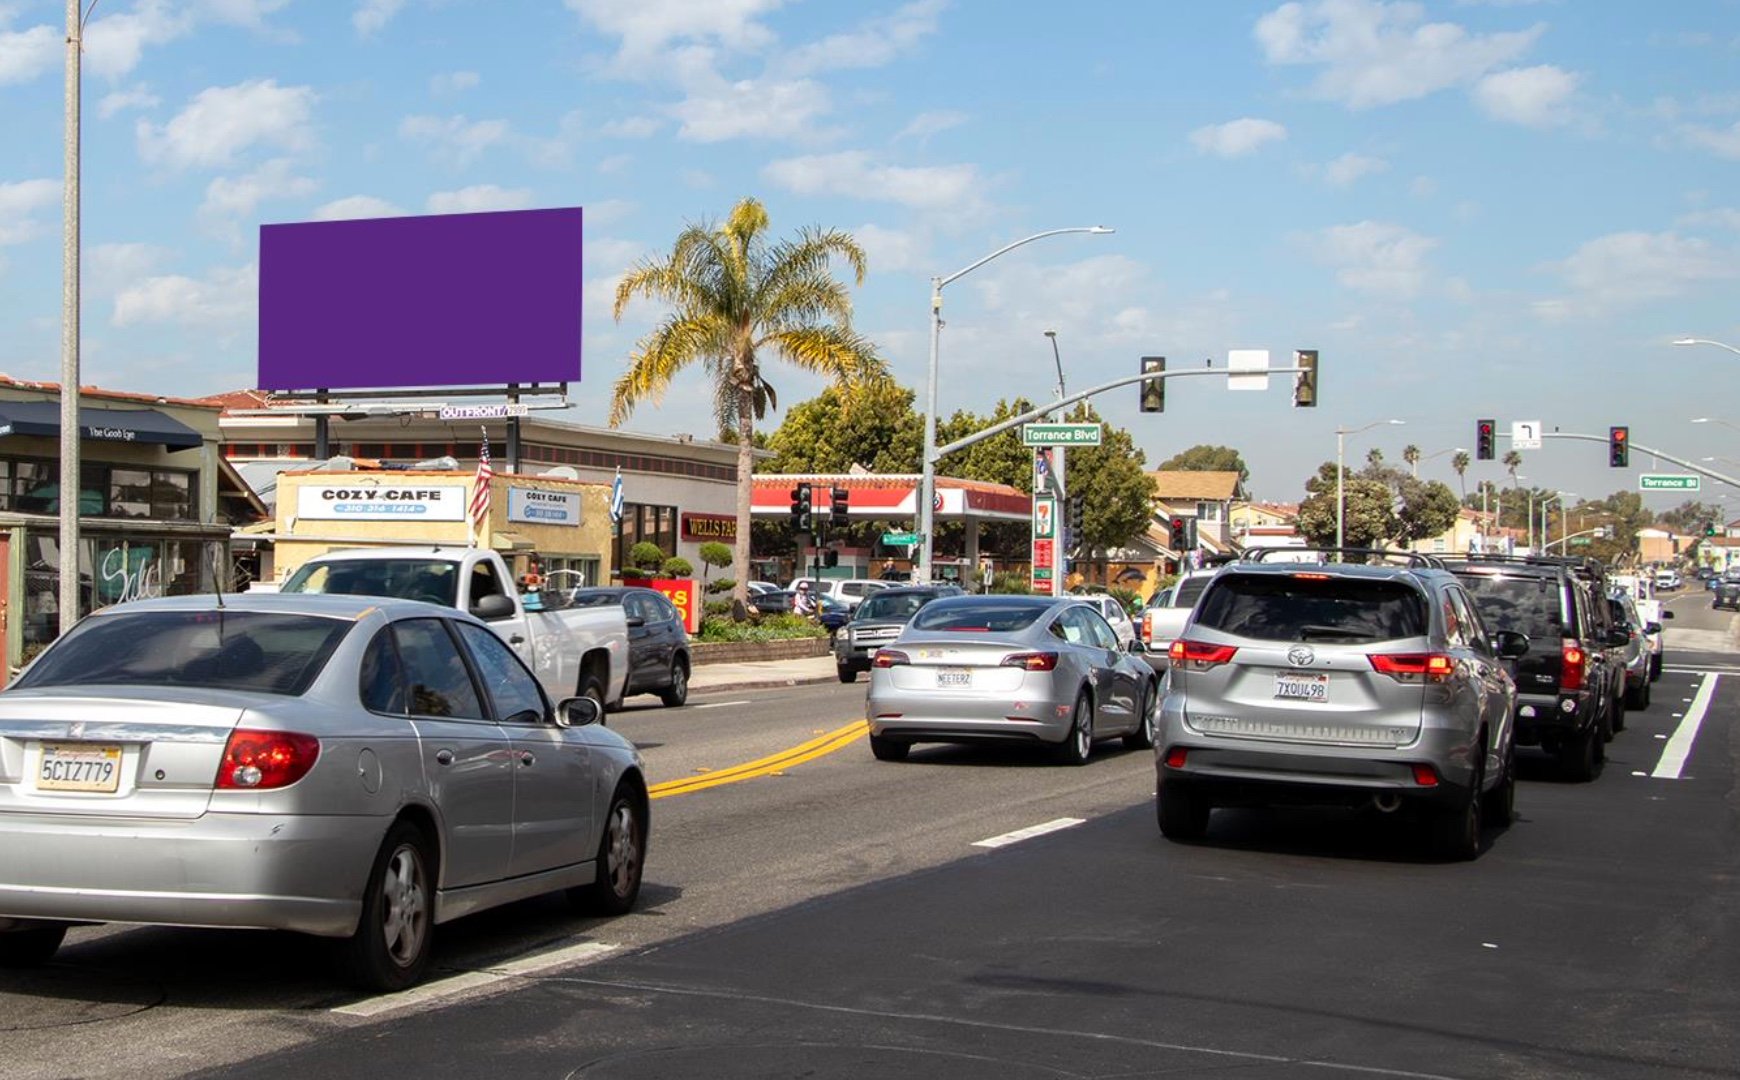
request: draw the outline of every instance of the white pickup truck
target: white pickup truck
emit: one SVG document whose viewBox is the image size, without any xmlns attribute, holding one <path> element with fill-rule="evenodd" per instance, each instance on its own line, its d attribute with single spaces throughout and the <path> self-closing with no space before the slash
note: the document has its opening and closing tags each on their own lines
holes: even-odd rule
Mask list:
<svg viewBox="0 0 1740 1080">
<path fill-rule="evenodd" d="M 337 550 L 315 557 L 298 568 L 281 587 L 283 593 L 332 593 L 398 597 L 456 608 L 482 619 L 527 662 L 553 701 L 581 695 L 595 699 L 601 707 L 622 700 L 628 669 L 628 627 L 622 606 L 589 607 L 544 611 L 528 607 L 517 591 L 508 568 L 497 552 L 459 547 L 394 547 Z"/>
<path fill-rule="evenodd" d="M 1138 635 L 1146 649 L 1145 658 L 1156 671 L 1165 671 L 1169 665 L 1169 650 L 1172 642 L 1182 630 L 1195 604 L 1209 581 L 1216 573 L 1217 569 L 1206 569 L 1188 573 L 1171 586 L 1155 594 L 1146 608 L 1141 613 L 1137 628 Z"/>
</svg>

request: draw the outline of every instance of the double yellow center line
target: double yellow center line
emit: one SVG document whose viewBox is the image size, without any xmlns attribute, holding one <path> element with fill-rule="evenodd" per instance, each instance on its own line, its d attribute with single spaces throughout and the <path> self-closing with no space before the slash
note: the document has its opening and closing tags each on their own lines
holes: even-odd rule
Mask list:
<svg viewBox="0 0 1740 1080">
<path fill-rule="evenodd" d="M 658 783 L 650 786 L 649 795 L 654 799 L 686 794 L 722 785 L 774 774 L 787 768 L 811 761 L 843 748 L 863 737 L 868 731 L 867 721 L 859 720 L 819 737 L 767 757 L 692 777 Z"/>
</svg>

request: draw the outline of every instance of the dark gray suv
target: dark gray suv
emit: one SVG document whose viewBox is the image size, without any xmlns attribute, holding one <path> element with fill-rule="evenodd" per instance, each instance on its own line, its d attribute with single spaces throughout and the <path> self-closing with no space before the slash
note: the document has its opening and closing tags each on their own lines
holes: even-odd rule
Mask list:
<svg viewBox="0 0 1740 1080">
<path fill-rule="evenodd" d="M 1213 807 L 1294 804 L 1372 805 L 1385 813 L 1408 807 L 1424 812 L 1437 851 L 1455 860 L 1477 857 L 1483 823 L 1508 824 L 1514 811 L 1513 714 L 1516 690 L 1506 662 L 1528 650 L 1527 638 L 1511 632 L 1490 636 L 1462 584 L 1431 557 L 1359 551 L 1327 549 L 1303 554 L 1323 561 L 1264 562 L 1264 552 L 1227 567 L 1211 582 L 1171 650 L 1171 675 L 1156 746 L 1158 824 L 1167 838 L 1194 839 L 1204 835 Z M 1286 549 L 1288 559 L 1300 559 L 1301 549 Z"/>
</svg>

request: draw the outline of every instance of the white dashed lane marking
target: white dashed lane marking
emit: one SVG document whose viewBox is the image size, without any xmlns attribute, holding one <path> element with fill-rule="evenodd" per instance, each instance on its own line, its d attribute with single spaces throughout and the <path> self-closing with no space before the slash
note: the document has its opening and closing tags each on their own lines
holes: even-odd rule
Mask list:
<svg viewBox="0 0 1740 1080">
<path fill-rule="evenodd" d="M 1084 823 L 1084 819 L 1072 818 L 1060 818 L 1052 821 L 1031 826 L 1008 833 L 975 842 L 972 846 L 996 849 Z"/>
<path fill-rule="evenodd" d="M 1704 677 L 1690 707 L 1664 748 L 1661 759 L 1651 774 L 1654 778 L 1679 779 L 1715 692 L 1720 676 L 1712 672 Z"/>
<path fill-rule="evenodd" d="M 331 1010 L 334 1014 L 363 1018 L 369 1018 L 454 996 L 470 990 L 540 973 L 557 967 L 581 964 L 599 960 L 617 947 L 611 944 L 589 942 L 528 956 L 479 971 L 467 972 L 431 982 L 403 991 L 367 999 Z"/>
</svg>

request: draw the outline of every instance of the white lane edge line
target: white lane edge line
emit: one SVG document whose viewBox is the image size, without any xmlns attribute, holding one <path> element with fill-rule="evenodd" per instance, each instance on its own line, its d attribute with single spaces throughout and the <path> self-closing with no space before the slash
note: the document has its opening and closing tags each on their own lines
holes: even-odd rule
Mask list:
<svg viewBox="0 0 1740 1080">
<path fill-rule="evenodd" d="M 618 948 L 612 944 L 589 942 L 532 955 L 487 969 L 463 973 L 398 992 L 378 996 L 329 1010 L 335 1014 L 367 1018 L 449 997 L 469 990 L 525 976 L 566 964 L 577 964 L 599 959 Z"/>
<path fill-rule="evenodd" d="M 1720 675 L 1711 672 L 1703 679 L 1693 702 L 1664 748 L 1662 757 L 1650 775 L 1654 778 L 1679 779 L 1684 766 L 1714 694 Z"/>
<path fill-rule="evenodd" d="M 1085 823 L 1085 819 L 1066 817 L 1035 825 L 975 842 L 970 846 L 996 849 Z"/>
<path fill-rule="evenodd" d="M 691 709 L 698 710 L 743 705 L 752 704 L 752 701 L 746 699 L 744 700 L 717 702 L 712 702 L 690 706 Z"/>
</svg>

